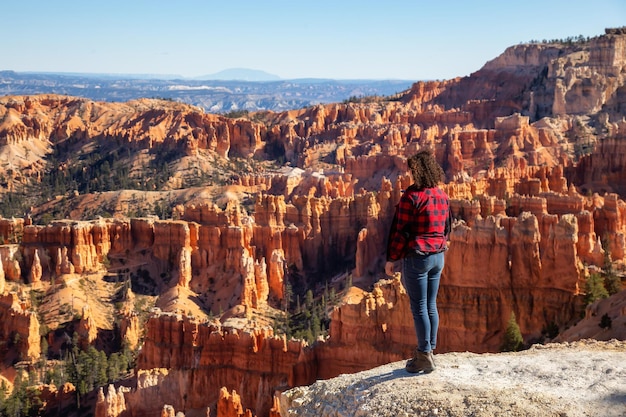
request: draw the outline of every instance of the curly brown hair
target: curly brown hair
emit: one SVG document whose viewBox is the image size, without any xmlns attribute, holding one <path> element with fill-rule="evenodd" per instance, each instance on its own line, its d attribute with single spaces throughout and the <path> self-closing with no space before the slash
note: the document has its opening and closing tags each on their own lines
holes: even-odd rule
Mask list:
<svg viewBox="0 0 626 417">
<path fill-rule="evenodd" d="M 421 150 L 407 159 L 407 164 L 412 173 L 414 185 L 419 189 L 436 187 L 440 183 L 444 181 L 445 175 L 441 167 L 437 162 L 431 151 L 427 150 Z"/>
</svg>

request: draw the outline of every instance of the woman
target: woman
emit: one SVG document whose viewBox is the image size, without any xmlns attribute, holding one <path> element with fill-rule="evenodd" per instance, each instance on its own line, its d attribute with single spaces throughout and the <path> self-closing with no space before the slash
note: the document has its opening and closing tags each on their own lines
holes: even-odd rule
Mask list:
<svg viewBox="0 0 626 417">
<path fill-rule="evenodd" d="M 449 198 L 438 186 L 444 179 L 444 174 L 431 152 L 424 150 L 410 157 L 407 162 L 413 178 L 413 183 L 403 194 L 396 208 L 394 219 L 389 233 L 385 271 L 387 275 L 393 275 L 395 261 L 402 259 L 404 284 L 408 292 L 418 343 L 413 359 L 408 360 L 405 367 L 408 372 L 415 373 L 421 372 L 428 373 L 435 369 L 432 352 L 436 347 L 439 320 L 436 301 L 441 274 L 444 264 L 444 252 L 447 248 L 447 236 L 450 230 L 450 221 Z"/>
</svg>

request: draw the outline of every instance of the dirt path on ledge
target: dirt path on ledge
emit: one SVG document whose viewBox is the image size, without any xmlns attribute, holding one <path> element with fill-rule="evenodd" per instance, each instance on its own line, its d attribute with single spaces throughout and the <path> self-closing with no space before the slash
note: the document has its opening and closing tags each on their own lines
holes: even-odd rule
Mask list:
<svg viewBox="0 0 626 417">
<path fill-rule="evenodd" d="M 433 373 L 425 375 L 409 375 L 404 369 L 404 362 L 392 363 L 356 374 L 342 375 L 330 380 L 319 381 L 308 387 L 297 387 L 282 394 L 281 401 L 281 417 L 309 416 L 358 417 L 364 416 L 394 417 L 422 416 L 475 417 L 626 417 L 626 341 L 599 342 L 586 340 L 572 343 L 537 345 L 523 352 L 495 354 L 449 353 L 435 356 L 437 368 Z"/>
</svg>

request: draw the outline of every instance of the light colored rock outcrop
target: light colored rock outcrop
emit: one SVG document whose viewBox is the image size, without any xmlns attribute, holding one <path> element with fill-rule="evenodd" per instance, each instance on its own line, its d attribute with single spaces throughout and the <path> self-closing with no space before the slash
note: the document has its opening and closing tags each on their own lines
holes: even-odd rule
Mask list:
<svg viewBox="0 0 626 417">
<path fill-rule="evenodd" d="M 559 416 L 585 417 L 594 415 L 610 417 L 622 417 L 626 411 L 626 404 L 621 400 L 623 381 L 625 374 L 626 343 L 613 341 L 609 342 L 581 342 L 570 344 L 539 345 L 522 352 L 497 354 L 450 353 L 434 356 L 438 369 L 427 375 L 408 374 L 404 369 L 404 361 L 392 363 L 355 374 L 345 374 L 329 380 L 319 381 L 308 387 L 297 387 L 282 393 L 280 403 L 282 417 L 316 417 L 374 415 L 383 417 L 419 415 L 445 415 L 455 417 L 474 415 L 493 417 L 505 414 L 512 417 L 530 417 Z"/>
</svg>

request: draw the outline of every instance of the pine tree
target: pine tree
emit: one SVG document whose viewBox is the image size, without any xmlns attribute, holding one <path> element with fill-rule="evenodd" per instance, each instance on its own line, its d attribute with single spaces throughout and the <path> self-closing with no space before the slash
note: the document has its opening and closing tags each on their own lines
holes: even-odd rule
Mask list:
<svg viewBox="0 0 626 417">
<path fill-rule="evenodd" d="M 329 303 L 332 305 L 336 304 L 337 300 L 337 296 L 336 291 L 334 287 L 331 287 L 329 297 Z"/>
<path fill-rule="evenodd" d="M 345 285 L 346 290 L 347 290 L 351 288 L 353 284 L 352 279 L 352 274 L 348 274 Z"/>
<path fill-rule="evenodd" d="M 122 352 L 120 364 L 120 371 L 125 374 L 130 369 L 134 368 L 135 364 L 135 355 L 133 351 L 129 348 L 128 342 L 124 341 L 122 348 Z"/>
<path fill-rule="evenodd" d="M 8 389 L 4 380 L 3 379 L 0 383 L 0 415 L 6 415 L 6 405 L 8 394 Z"/>
<path fill-rule="evenodd" d="M 47 357 L 49 346 L 48 342 L 46 337 L 45 336 L 41 338 L 40 346 L 41 354 L 41 358 L 44 362 Z"/>
<path fill-rule="evenodd" d="M 311 289 L 310 289 L 306 292 L 305 297 L 305 307 L 310 310 L 313 305 L 313 293 Z"/>
<path fill-rule="evenodd" d="M 6 416 L 20 416 L 25 415 L 28 408 L 27 399 L 27 380 L 24 380 L 20 371 L 15 378 L 13 389 L 11 395 L 7 398 L 6 405 Z"/>
<path fill-rule="evenodd" d="M 315 311 L 311 319 L 311 325 L 313 336 L 313 340 L 316 340 L 319 335 L 320 335 L 321 331 L 321 321 L 317 311 Z"/>
<path fill-rule="evenodd" d="M 291 304 L 293 293 L 293 289 L 291 283 L 287 280 L 285 280 L 284 295 L 284 311 L 288 313 Z"/>
<path fill-rule="evenodd" d="M 503 343 L 501 347 L 501 351 L 505 352 L 512 351 L 518 351 L 522 349 L 524 343 L 520 328 L 516 321 L 516 317 L 514 312 L 512 312 L 505 331 Z"/>
<path fill-rule="evenodd" d="M 46 337 L 42 337 L 40 343 L 41 349 L 41 353 L 39 359 L 36 364 L 36 366 L 39 371 L 39 379 L 42 381 L 44 378 L 44 374 L 46 369 L 47 361 L 47 355 L 49 346 Z"/>
<path fill-rule="evenodd" d="M 111 354 L 108 360 L 107 367 L 107 374 L 108 382 L 114 382 L 118 380 L 121 374 L 120 367 L 122 359 L 121 358 L 121 354 L 118 352 L 114 352 L 116 353 Z"/>
<path fill-rule="evenodd" d="M 607 291 L 608 295 L 613 295 L 621 291 L 622 287 L 621 278 L 617 274 L 614 267 L 610 252 L 607 250 L 605 251 L 604 266 L 604 280 L 603 284 Z"/>
<path fill-rule="evenodd" d="M 607 298 L 609 295 L 604 285 L 604 279 L 600 275 L 596 273 L 592 273 L 588 278 L 585 287 L 585 304 L 589 305 L 596 301 L 600 299 Z"/>
<path fill-rule="evenodd" d="M 324 300 L 328 301 L 330 299 L 329 296 L 330 295 L 329 290 L 328 281 L 325 282 L 325 287 L 323 295 L 324 299 Z"/>
<path fill-rule="evenodd" d="M 307 328 L 304 334 L 304 339 L 310 344 L 312 344 L 315 339 L 312 331 L 310 327 L 307 327 Z"/>
<path fill-rule="evenodd" d="M 606 312 L 601 318 L 599 326 L 604 329 L 610 329 L 612 326 L 612 320 L 608 315 Z"/>
<path fill-rule="evenodd" d="M 105 385 L 108 381 L 107 369 L 108 367 L 108 360 L 105 352 L 100 350 L 97 354 L 97 358 L 95 363 L 96 365 L 96 378 L 95 383 L 96 387 L 100 387 Z"/>
</svg>

